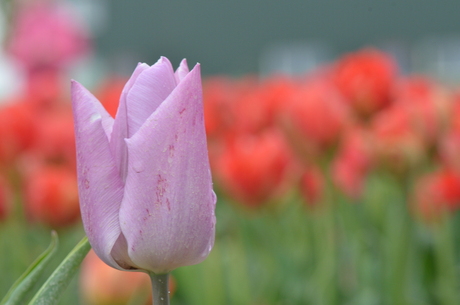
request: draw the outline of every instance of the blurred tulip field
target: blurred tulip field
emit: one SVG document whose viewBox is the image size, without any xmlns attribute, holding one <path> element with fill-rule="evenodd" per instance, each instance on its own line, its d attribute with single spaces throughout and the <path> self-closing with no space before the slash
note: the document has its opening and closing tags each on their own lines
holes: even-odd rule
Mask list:
<svg viewBox="0 0 460 305">
<path fill-rule="evenodd" d="M 203 78 L 203 89 L 206 131 L 215 190 L 218 198 L 216 210 L 217 228 L 214 249 L 203 263 L 173 270 L 170 284 L 172 304 L 314 305 L 453 305 L 460 304 L 460 116 L 460 89 L 440 83 L 426 75 L 403 75 L 394 59 L 385 52 L 369 47 L 339 57 L 316 70 L 300 76 L 274 75 L 262 78 L 252 75 L 233 77 L 222 75 Z M 79 213 L 73 122 L 69 90 L 68 66 L 72 61 L 90 51 L 91 43 L 83 28 L 57 10 L 45 5 L 29 5 L 19 10 L 13 19 L 4 52 L 25 71 L 25 87 L 20 93 L 5 98 L 0 104 L 0 295 L 5 295 L 11 285 L 50 244 L 52 229 L 59 234 L 59 249 L 40 281 L 44 280 L 84 235 Z M 117 271 L 107 266 L 91 251 L 59 303 L 96 305 L 151 303 L 149 278 L 144 274 Z M 127 78 L 108 74 L 91 89 L 111 115 L 115 115 L 120 95 Z M 30 295 L 39 289 L 38 284 Z"/>
</svg>

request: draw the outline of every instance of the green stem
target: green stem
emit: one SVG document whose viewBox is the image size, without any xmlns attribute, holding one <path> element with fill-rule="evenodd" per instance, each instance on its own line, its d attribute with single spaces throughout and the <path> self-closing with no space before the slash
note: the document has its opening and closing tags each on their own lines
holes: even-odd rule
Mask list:
<svg viewBox="0 0 460 305">
<path fill-rule="evenodd" d="M 170 304 L 169 299 L 169 274 L 161 274 L 149 273 L 149 275 L 151 279 L 153 298 L 153 304 L 156 305 L 168 305 Z"/>
</svg>

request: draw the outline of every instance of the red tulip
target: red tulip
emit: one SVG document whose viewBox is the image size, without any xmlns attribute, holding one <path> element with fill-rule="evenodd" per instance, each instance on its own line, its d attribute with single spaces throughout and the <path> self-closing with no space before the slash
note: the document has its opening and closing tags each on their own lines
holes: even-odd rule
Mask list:
<svg viewBox="0 0 460 305">
<path fill-rule="evenodd" d="M 318 168 L 314 167 L 308 167 L 304 172 L 301 177 L 300 184 L 300 188 L 301 194 L 305 200 L 305 202 L 308 206 L 312 207 L 318 204 L 322 199 L 323 194 L 324 190 L 324 178 L 322 172 Z"/>
<path fill-rule="evenodd" d="M 235 100 L 233 109 L 234 113 L 235 130 L 240 133 L 256 133 L 268 128 L 274 127 L 277 122 L 279 114 L 286 105 L 290 96 L 297 86 L 293 81 L 287 78 L 277 77 L 273 77 L 255 84 L 255 81 L 251 90 L 242 90 Z"/>
<path fill-rule="evenodd" d="M 36 131 L 35 122 L 36 118 L 32 109 L 29 104 L 20 101 L 18 102 L 14 102 L 5 106 L 0 109 L 0 163 L 5 164 L 9 164 L 20 154 L 30 147 L 34 140 Z"/>
<path fill-rule="evenodd" d="M 25 185 L 25 209 L 29 218 L 31 221 L 43 223 L 52 227 L 61 227 L 73 224 L 79 219 L 79 207 L 77 183 L 76 174 L 66 168 L 51 166 L 39 166 L 27 174 Z"/>
<path fill-rule="evenodd" d="M 364 130 L 355 128 L 348 131 L 342 140 L 342 144 L 332 164 L 332 178 L 337 187 L 348 196 L 355 199 L 360 197 L 363 191 L 366 176 L 372 164 L 371 145 L 369 134 Z"/>
<path fill-rule="evenodd" d="M 373 152 L 378 160 L 386 166 L 398 172 L 403 171 L 411 167 L 420 163 L 426 155 L 426 146 L 422 135 L 418 133 L 413 124 L 411 116 L 407 108 L 399 105 L 393 105 L 393 106 L 377 114 L 371 123 L 371 135 L 373 139 Z"/>
<path fill-rule="evenodd" d="M 228 142 L 224 150 L 214 163 L 214 170 L 222 188 L 232 197 L 245 206 L 254 208 L 262 206 L 270 200 L 282 195 L 286 191 L 292 162 L 292 160 L 289 149 L 282 136 L 277 130 L 268 130 L 259 135 L 242 135 Z"/>
<path fill-rule="evenodd" d="M 443 129 L 451 112 L 452 105 L 450 96 L 442 87 L 423 77 L 416 76 L 400 81 L 396 87 L 394 94 L 395 104 L 399 107 L 404 107 L 409 116 L 415 132 L 419 133 L 427 145 L 433 145 L 439 135 Z"/>
<path fill-rule="evenodd" d="M 252 89 L 240 93 L 233 102 L 232 108 L 234 121 L 233 119 L 234 124 L 232 129 L 237 133 L 255 133 L 269 127 L 272 120 L 271 120 L 267 103 L 265 88 L 257 84 L 255 84 Z"/>
<path fill-rule="evenodd" d="M 421 177 L 417 182 L 413 199 L 413 205 L 417 212 L 427 219 L 437 218 L 442 213 L 457 210 L 460 206 L 460 175 L 452 170 L 446 169 Z"/>
<path fill-rule="evenodd" d="M 75 168 L 76 159 L 75 152 L 75 139 L 72 113 L 69 105 L 68 109 L 64 110 L 44 113 L 37 118 L 36 138 L 32 150 L 36 157 L 40 157 L 47 162 L 67 165 L 71 168 Z"/>
<path fill-rule="evenodd" d="M 286 101 L 286 105 L 281 116 L 281 124 L 286 132 L 286 134 L 294 148 L 305 158 L 316 158 L 337 143 L 341 133 L 351 120 L 348 109 L 344 104 L 340 96 L 335 90 L 331 83 L 321 79 L 308 81 L 300 88 L 294 91 Z"/>
<path fill-rule="evenodd" d="M 246 127 L 241 125 L 241 121 L 248 123 L 247 117 L 251 114 L 247 114 L 242 108 L 238 113 L 238 104 L 245 103 L 241 101 L 243 96 L 248 96 L 249 103 L 252 103 L 250 96 L 256 86 L 255 79 L 248 77 L 237 81 L 229 79 L 225 77 L 214 77 L 206 80 L 203 85 L 203 96 L 206 133 L 210 142 L 223 136 L 227 137 L 234 134 L 238 131 L 243 131 Z M 249 105 L 249 107 L 257 106 L 258 100 L 255 101 L 256 105 Z M 257 115 L 257 113 L 251 113 Z"/>
<path fill-rule="evenodd" d="M 298 83 L 292 79 L 285 76 L 276 75 L 269 78 L 262 82 L 261 87 L 261 97 L 264 101 L 263 103 L 265 108 L 266 116 L 266 121 L 267 125 L 271 125 L 275 124 L 279 117 L 280 112 L 282 112 L 287 103 L 289 97 L 298 86 Z"/>
<path fill-rule="evenodd" d="M 337 86 L 348 102 L 359 114 L 366 116 L 370 115 L 384 108 L 390 104 L 390 93 L 397 71 L 397 67 L 395 62 L 389 55 L 374 49 L 366 49 L 346 55 L 339 59 L 333 71 L 333 77 Z"/>
<path fill-rule="evenodd" d="M 112 77 L 107 80 L 99 87 L 97 92 L 95 95 L 107 111 L 112 117 L 115 117 L 117 110 L 119 106 L 119 101 L 124 87 L 127 82 L 127 79 L 114 77 Z"/>
</svg>

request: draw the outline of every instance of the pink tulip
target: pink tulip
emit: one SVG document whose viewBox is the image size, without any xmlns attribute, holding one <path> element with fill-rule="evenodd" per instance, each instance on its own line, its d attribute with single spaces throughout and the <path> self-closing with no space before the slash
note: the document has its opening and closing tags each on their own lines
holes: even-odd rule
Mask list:
<svg viewBox="0 0 460 305">
<path fill-rule="evenodd" d="M 72 81 L 72 98 L 75 124 L 78 180 L 81 212 L 85 231 L 96 254 L 107 264 L 120 270 L 138 270 L 162 274 L 181 266 L 197 264 L 206 258 L 214 244 L 216 196 L 213 192 L 204 125 L 200 67 L 198 63 L 190 72 L 184 59 L 175 73 L 169 60 L 163 57 L 152 66 L 139 64 L 123 90 L 115 120 L 111 117 L 96 98 L 77 82 Z"/>
<path fill-rule="evenodd" d="M 79 23 L 70 9 L 63 4 L 62 1 L 21 1 L 13 15 L 12 24 L 12 29 L 7 47 L 7 51 L 25 67 L 28 71 L 50 67 L 63 68 L 80 56 L 88 52 L 90 48 L 89 36 L 83 24 Z"/>
</svg>

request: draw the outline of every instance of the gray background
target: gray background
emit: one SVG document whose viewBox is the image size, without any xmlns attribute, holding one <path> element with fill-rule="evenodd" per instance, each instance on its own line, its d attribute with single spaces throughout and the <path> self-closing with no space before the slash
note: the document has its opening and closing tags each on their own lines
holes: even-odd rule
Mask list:
<svg viewBox="0 0 460 305">
<path fill-rule="evenodd" d="M 176 66 L 182 57 L 187 57 L 190 63 L 201 62 L 204 74 L 226 73 L 235 75 L 259 71 L 261 55 L 273 44 L 302 42 L 326 46 L 322 57 L 327 60 L 345 52 L 351 51 L 367 45 L 374 45 L 399 49 L 405 46 L 414 47 L 432 37 L 456 37 L 460 32 L 460 0 L 442 1 L 428 0 L 366 1 L 362 0 L 270 1 L 244 0 L 223 1 L 209 0 L 109 0 L 107 4 L 106 28 L 98 35 L 96 42 L 98 53 L 110 62 L 115 70 L 131 69 L 134 62 L 143 61 L 151 64 L 157 60 L 160 55 L 168 56 Z"/>
</svg>

